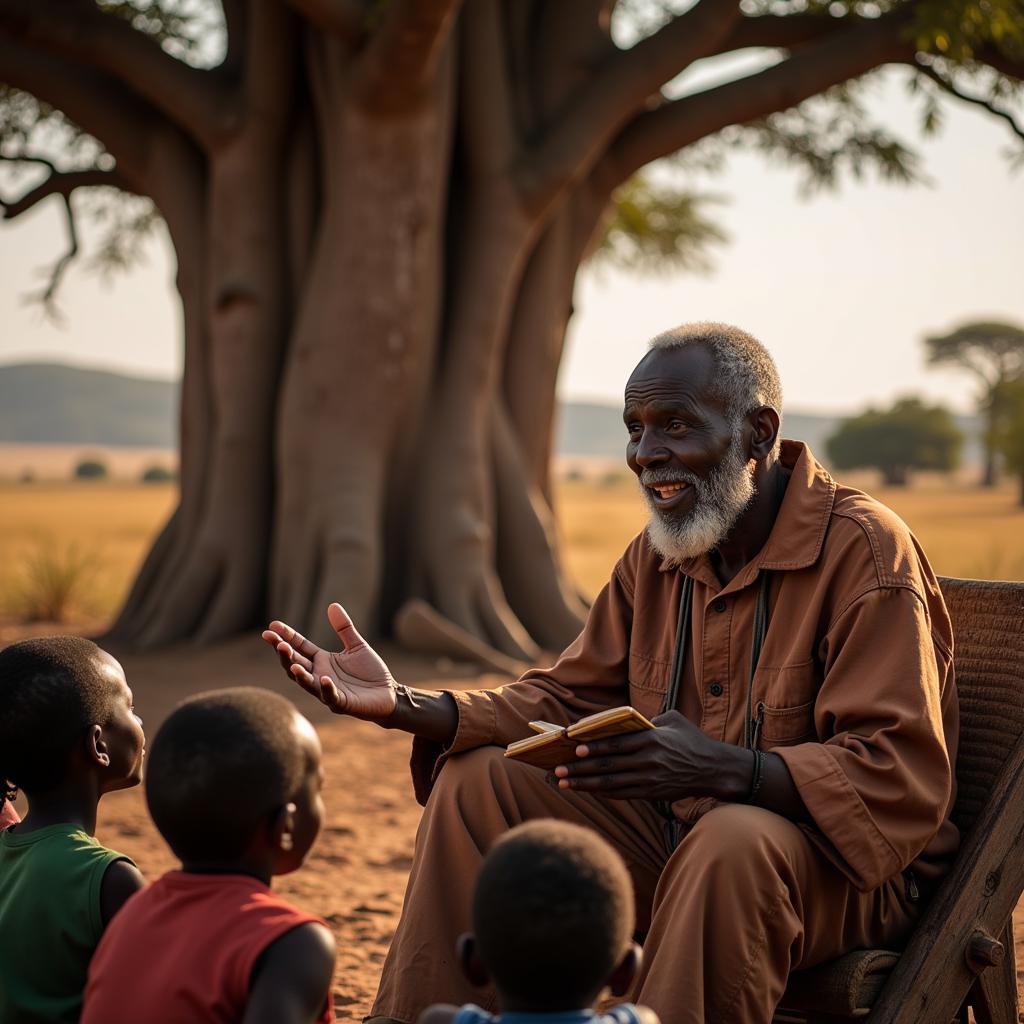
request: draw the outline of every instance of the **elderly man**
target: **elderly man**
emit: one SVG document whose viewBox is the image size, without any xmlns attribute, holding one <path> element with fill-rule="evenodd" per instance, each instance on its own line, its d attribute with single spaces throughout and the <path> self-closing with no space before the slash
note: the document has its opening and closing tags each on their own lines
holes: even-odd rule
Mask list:
<svg viewBox="0 0 1024 1024">
<path fill-rule="evenodd" d="M 625 385 L 626 456 L 650 508 L 648 527 L 630 544 L 592 608 L 584 631 L 552 668 L 532 670 L 517 682 L 493 691 L 426 693 L 398 685 L 336 604 L 327 612 L 346 650 L 328 655 L 279 622 L 264 634 L 295 679 L 331 708 L 414 733 L 413 771 L 426 802 L 402 918 L 385 966 L 373 1016 L 410 1023 L 431 1000 L 481 1000 L 461 979 L 451 950 L 468 919 L 472 880 L 482 857 L 498 834 L 527 818 L 556 817 L 595 828 L 622 853 L 634 881 L 646 957 L 633 995 L 667 1022 L 769 1022 L 791 972 L 856 949 L 901 944 L 957 849 L 958 833 L 949 819 L 958 726 L 950 624 L 935 577 L 910 531 L 893 513 L 863 493 L 836 484 L 803 444 L 779 440 L 781 391 L 775 366 L 763 346 L 742 331 L 722 324 L 693 324 L 657 337 Z M 564 723 L 626 702 L 653 717 L 658 729 L 580 745 L 572 762 L 549 773 L 502 757 L 502 746 L 527 734 L 531 719 Z"/>
</svg>

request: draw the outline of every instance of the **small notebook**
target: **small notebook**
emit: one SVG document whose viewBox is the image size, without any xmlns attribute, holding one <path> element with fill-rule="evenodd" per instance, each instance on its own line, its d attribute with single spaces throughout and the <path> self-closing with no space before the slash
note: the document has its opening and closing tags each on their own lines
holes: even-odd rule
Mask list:
<svg viewBox="0 0 1024 1024">
<path fill-rule="evenodd" d="M 509 744 L 504 755 L 546 769 L 575 761 L 575 749 L 581 742 L 656 728 L 647 718 L 630 706 L 624 706 L 596 713 L 586 717 L 567 727 L 563 727 L 545 722 L 532 722 L 528 724 L 535 734 Z"/>
</svg>

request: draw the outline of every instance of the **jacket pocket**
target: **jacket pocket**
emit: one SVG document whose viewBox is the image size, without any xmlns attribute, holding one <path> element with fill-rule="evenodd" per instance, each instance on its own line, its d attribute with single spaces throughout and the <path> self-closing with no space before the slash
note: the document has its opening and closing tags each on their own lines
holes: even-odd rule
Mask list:
<svg viewBox="0 0 1024 1024">
<path fill-rule="evenodd" d="M 638 711 L 649 719 L 662 713 L 667 691 L 670 667 L 660 662 L 631 653 L 629 660 L 629 703 Z"/>
<path fill-rule="evenodd" d="M 818 737 L 814 722 L 814 700 L 791 707 L 774 707 L 764 702 L 759 703 L 757 710 L 759 738 L 758 747 L 763 750 L 770 750 L 777 747 L 792 746 L 802 743 L 816 741 Z"/>
</svg>

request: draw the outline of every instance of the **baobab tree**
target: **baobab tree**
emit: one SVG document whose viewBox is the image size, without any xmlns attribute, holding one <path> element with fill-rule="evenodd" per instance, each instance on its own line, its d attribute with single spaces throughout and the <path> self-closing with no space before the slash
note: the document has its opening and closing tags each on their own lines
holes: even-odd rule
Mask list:
<svg viewBox="0 0 1024 1024">
<path fill-rule="evenodd" d="M 938 92 L 954 93 L 1006 119 L 1024 62 L 1024 33 L 1016 0 L 701 1 L 684 4 L 570 0 L 222 0 L 0 0 L 0 80 L 7 84 L 0 127 L 5 158 L 44 166 L 47 177 L 5 205 L 10 218 L 57 194 L 73 215 L 72 192 L 103 185 L 150 200 L 165 222 L 175 251 L 184 325 L 180 504 L 147 557 L 113 632 L 141 647 L 224 637 L 273 615 L 314 627 L 329 599 L 340 599 L 367 630 L 393 628 L 412 645 L 438 644 L 501 664 L 565 645 L 578 629 L 585 610 L 562 569 L 553 535 L 549 476 L 556 379 L 577 267 L 603 236 L 616 195 L 647 164 L 705 141 L 756 146 L 803 163 L 822 180 L 870 161 L 890 175 L 909 176 L 911 153 L 864 119 L 855 84 L 874 69 L 894 63 L 916 69 L 930 118 Z M 764 51 L 759 66 L 702 90 L 678 95 L 665 86 L 700 59 L 754 48 Z M 615 42 L 619 18 L 630 19 L 633 40 Z"/>
</svg>

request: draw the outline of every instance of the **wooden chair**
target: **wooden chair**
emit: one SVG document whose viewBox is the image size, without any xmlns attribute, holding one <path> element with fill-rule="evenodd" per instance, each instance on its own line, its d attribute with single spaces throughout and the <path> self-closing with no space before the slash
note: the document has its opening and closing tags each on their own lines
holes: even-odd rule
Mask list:
<svg viewBox="0 0 1024 1024">
<path fill-rule="evenodd" d="M 968 1021 L 968 1005 L 977 1024 L 1018 1024 L 1019 1012 L 1011 914 L 1024 889 L 1024 584 L 942 578 L 940 583 L 953 622 L 961 730 L 957 769 L 958 791 L 953 817 L 964 836 L 960 854 L 902 953 L 877 950 L 855 951 L 831 963 L 792 975 L 775 1021 L 805 1021 L 815 1024 L 858 1019 L 874 1024 L 945 1024 Z"/>
</svg>

